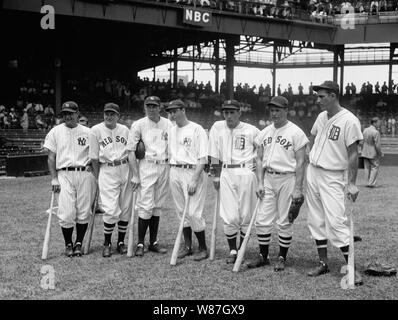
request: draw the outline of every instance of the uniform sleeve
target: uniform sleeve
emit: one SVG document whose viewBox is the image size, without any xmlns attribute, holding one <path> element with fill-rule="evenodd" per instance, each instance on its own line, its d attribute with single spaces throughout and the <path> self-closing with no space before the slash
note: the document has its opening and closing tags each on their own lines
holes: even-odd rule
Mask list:
<svg viewBox="0 0 398 320">
<path fill-rule="evenodd" d="M 217 137 L 218 135 L 214 125 L 213 125 L 211 129 L 210 128 L 208 147 L 208 155 L 210 156 L 221 160 L 219 146 L 219 141 Z"/>
<path fill-rule="evenodd" d="M 256 149 L 260 145 L 259 141 L 259 137 L 262 131 L 261 131 L 256 127 L 254 127 L 253 138 L 253 143 Z"/>
<path fill-rule="evenodd" d="M 356 118 L 355 118 L 348 122 L 345 132 L 345 135 L 346 147 L 350 146 L 352 143 L 363 140 L 363 135 L 361 131 L 360 121 Z"/>
<path fill-rule="evenodd" d="M 135 151 L 139 140 L 140 140 L 141 134 L 141 128 L 139 124 L 141 122 L 137 121 L 132 124 L 128 137 L 128 140 L 126 148 L 129 151 Z"/>
<path fill-rule="evenodd" d="M 207 164 L 208 146 L 208 140 L 206 132 L 202 127 L 198 127 L 197 134 L 197 138 L 199 143 L 198 154 L 198 159 L 205 158 Z"/>
<path fill-rule="evenodd" d="M 309 140 L 303 131 L 299 128 L 298 127 L 296 133 L 293 137 L 293 147 L 295 152 L 299 150 L 307 144 L 309 143 Z"/>
<path fill-rule="evenodd" d="M 54 153 L 56 153 L 56 144 L 54 132 L 54 129 L 52 129 L 47 135 L 44 142 L 43 147 Z"/>
<path fill-rule="evenodd" d="M 95 129 L 91 129 L 89 135 L 89 158 L 92 159 L 99 159 L 99 144 L 97 139 L 97 135 Z"/>
<path fill-rule="evenodd" d="M 316 136 L 318 131 L 318 125 L 320 116 L 318 114 L 318 117 L 317 117 L 315 122 L 312 127 L 311 131 L 311 135 Z"/>
</svg>

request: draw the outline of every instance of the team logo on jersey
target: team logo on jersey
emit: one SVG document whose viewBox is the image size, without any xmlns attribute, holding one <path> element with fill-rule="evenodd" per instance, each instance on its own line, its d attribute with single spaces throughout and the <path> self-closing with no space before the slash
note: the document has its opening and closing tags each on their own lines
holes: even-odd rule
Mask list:
<svg viewBox="0 0 398 320">
<path fill-rule="evenodd" d="M 76 140 L 78 140 L 78 145 L 85 146 L 86 144 L 86 138 L 80 138 L 80 137 Z"/>
<path fill-rule="evenodd" d="M 331 140 L 335 140 L 334 141 L 339 139 L 339 137 L 341 129 L 340 127 L 333 125 L 332 126 L 332 127 L 329 133 L 329 137 L 327 137 Z"/>
<path fill-rule="evenodd" d="M 292 148 L 293 146 L 294 145 L 282 136 L 277 136 L 276 140 L 275 138 L 275 143 L 277 143 L 281 145 L 284 149 L 289 150 L 290 146 Z M 262 144 L 264 148 L 272 143 L 272 137 L 267 137 L 263 140 Z"/>
<path fill-rule="evenodd" d="M 162 131 L 161 138 L 162 140 L 167 141 L 168 139 L 168 135 L 166 131 Z"/>
<path fill-rule="evenodd" d="M 235 138 L 234 145 L 234 149 L 238 150 L 242 150 L 245 149 L 245 140 L 246 140 L 244 135 L 239 135 L 241 136 L 236 136 Z"/>
<path fill-rule="evenodd" d="M 192 139 L 187 137 L 185 137 L 183 141 L 183 145 L 187 147 L 191 147 L 192 141 Z"/>
</svg>

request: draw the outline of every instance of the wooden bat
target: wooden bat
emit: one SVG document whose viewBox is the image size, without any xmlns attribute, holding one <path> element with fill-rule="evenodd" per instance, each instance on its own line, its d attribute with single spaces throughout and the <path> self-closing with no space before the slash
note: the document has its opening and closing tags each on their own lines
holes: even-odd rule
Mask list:
<svg viewBox="0 0 398 320">
<path fill-rule="evenodd" d="M 243 260 L 247 245 L 248 241 L 250 237 L 251 230 L 256 219 L 259 205 L 262 199 L 258 198 L 253 214 L 246 233 L 242 244 L 238 252 L 237 258 L 233 267 L 233 272 L 238 272 L 241 264 Z"/>
<path fill-rule="evenodd" d="M 53 190 L 51 196 L 51 201 L 50 206 L 49 213 L 46 230 L 43 247 L 42 254 L 42 260 L 46 260 L 47 258 L 49 247 L 50 234 L 51 226 L 51 220 L 53 212 L 53 208 L 55 192 Z"/>
<path fill-rule="evenodd" d="M 180 223 L 177 236 L 172 253 L 170 263 L 170 265 L 176 265 L 178 254 L 179 249 L 182 235 L 183 231 L 183 227 L 187 211 L 188 211 L 190 199 L 190 196 L 188 195 L 184 211 Z"/>
<path fill-rule="evenodd" d="M 220 205 L 219 200 L 220 202 L 219 195 L 219 190 L 217 190 L 216 197 L 215 211 L 214 211 L 212 228 L 211 235 L 210 253 L 209 258 L 211 261 L 214 260 L 215 256 L 216 240 L 217 223 L 217 219 L 219 212 L 219 207 Z"/>
<path fill-rule="evenodd" d="M 352 206 L 349 218 L 350 226 L 350 235 L 349 244 L 348 263 L 345 269 L 343 265 L 342 271 L 340 272 L 345 273 L 345 275 L 342 279 L 340 284 L 341 284 L 342 289 L 355 289 L 355 264 L 354 257 L 355 253 L 354 248 L 354 235 L 353 216 L 354 210 L 353 206 Z"/>
<path fill-rule="evenodd" d="M 92 216 L 91 216 L 89 225 L 88 234 L 86 238 L 86 240 L 84 244 L 83 251 L 84 254 L 87 255 L 89 251 L 92 237 L 93 229 L 95 222 L 95 214 L 98 207 L 98 202 L 99 192 L 98 187 L 97 185 L 97 189 L 92 207 Z"/>
<path fill-rule="evenodd" d="M 134 191 L 133 193 L 132 208 L 129 226 L 128 246 L 127 251 L 127 257 L 132 257 L 133 255 L 133 250 L 134 232 L 134 226 L 135 210 L 136 196 L 136 192 Z"/>
</svg>

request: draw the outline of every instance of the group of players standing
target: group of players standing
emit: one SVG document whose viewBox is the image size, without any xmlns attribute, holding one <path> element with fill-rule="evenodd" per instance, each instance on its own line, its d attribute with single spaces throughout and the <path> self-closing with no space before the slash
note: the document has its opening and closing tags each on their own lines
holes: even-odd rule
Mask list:
<svg viewBox="0 0 398 320">
<path fill-rule="evenodd" d="M 306 171 L 306 199 L 308 207 L 308 226 L 317 247 L 320 263 L 307 275 L 316 276 L 329 272 L 327 257 L 327 241 L 340 248 L 347 262 L 349 245 L 349 229 L 346 224 L 345 195 L 354 202 L 358 194 L 356 183 L 358 153 L 357 144 L 362 138 L 359 120 L 338 103 L 339 86 L 330 80 L 312 88 L 318 93 L 317 102 L 323 110 L 314 123 L 309 140 L 300 128 L 287 119 L 289 101 L 280 95 L 268 102 L 272 124 L 261 131 L 251 124 L 240 121 L 240 103 L 235 100 L 227 100 L 221 105 L 225 121 L 216 121 L 207 135 L 203 127 L 187 119 L 187 108 L 182 100 L 174 100 L 165 105 L 169 119 L 160 116 L 161 102 L 157 96 L 146 97 L 144 104 L 146 116 L 132 124 L 130 130 L 125 126 L 117 123 L 120 115 L 119 107 L 112 102 L 104 106 L 104 121 L 90 129 L 77 123 L 78 108 L 75 102 L 64 103 L 61 109 L 65 123 L 52 129 L 47 135 L 44 146 L 49 150 L 48 162 L 54 191 L 60 191 L 58 215 L 66 246 L 66 256 L 82 256 L 81 247 L 91 213 L 91 208 L 97 188 L 99 193 L 98 200 L 103 210 L 104 238 L 103 257 L 112 255 L 111 239 L 114 228 L 118 225 L 117 251 L 121 254 L 128 252 L 124 240 L 131 213 L 133 192 L 137 192 L 138 224 L 138 241 L 135 251 L 135 256 L 143 256 L 145 235 L 149 227 L 149 251 L 163 254 L 168 251 L 157 242 L 159 222 L 170 189 L 179 219 L 187 204 L 187 212 L 183 230 L 185 244 L 179 252 L 179 259 L 194 254 L 194 260 L 199 261 L 208 258 L 205 233 L 205 220 L 203 214 L 206 197 L 208 175 L 204 170 L 207 163 L 214 168 L 213 184 L 219 195 L 221 216 L 229 248 L 226 263 L 234 263 L 241 243 L 246 233 L 257 199 L 261 200 L 255 224 L 260 250 L 258 258 L 248 263 L 250 269 L 270 264 L 268 251 L 274 222 L 278 229 L 279 251 L 274 271 L 284 271 L 287 253 L 292 241 L 293 223 L 287 216 L 292 199 L 303 197 L 304 177 Z M 140 140 L 144 143 L 146 151 L 143 159 L 136 159 L 135 151 Z M 194 251 L 192 243 L 192 230 L 198 239 L 199 249 Z M 76 224 L 76 242 L 72 242 L 72 233 Z M 360 275 L 356 272 L 356 284 L 362 283 Z"/>
</svg>

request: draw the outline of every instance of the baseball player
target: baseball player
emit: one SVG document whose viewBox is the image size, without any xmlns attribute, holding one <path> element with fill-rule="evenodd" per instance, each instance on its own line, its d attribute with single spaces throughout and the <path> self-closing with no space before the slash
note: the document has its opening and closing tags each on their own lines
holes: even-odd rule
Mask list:
<svg viewBox="0 0 398 320">
<path fill-rule="evenodd" d="M 95 176 L 98 180 L 99 194 L 99 199 L 103 211 L 104 233 L 104 238 L 103 257 L 110 257 L 112 253 L 111 242 L 112 233 L 117 222 L 118 225 L 118 232 L 117 251 L 121 254 L 125 254 L 127 251 L 124 241 L 125 236 L 130 216 L 132 203 L 132 189 L 130 181 L 131 176 L 129 170 L 127 145 L 129 133 L 129 128 L 116 122 L 120 119 L 120 110 L 118 105 L 113 103 L 107 103 L 104 107 L 104 121 L 92 127 L 90 134 L 90 148 L 89 155 L 92 162 Z"/>
<path fill-rule="evenodd" d="M 149 226 L 150 240 L 148 250 L 157 253 L 165 253 L 168 251 L 157 243 L 157 237 L 161 212 L 164 206 L 168 193 L 169 176 L 168 153 L 168 133 L 171 127 L 171 122 L 167 119 L 160 116 L 160 112 L 161 102 L 159 97 L 155 96 L 150 96 L 145 99 L 144 104 L 146 115 L 147 116 L 133 123 L 130 133 L 127 149 L 129 152 L 129 162 L 133 177 L 131 181 L 133 190 L 139 193 L 137 204 L 138 210 L 138 242 L 135 254 L 137 256 L 143 256 L 144 252 L 144 242 L 146 232 Z M 140 138 L 145 146 L 145 157 L 138 162 L 135 155 L 135 151 Z"/>
<path fill-rule="evenodd" d="M 372 188 L 377 187 L 376 183 L 380 164 L 380 160 L 383 155 L 381 148 L 381 143 L 380 132 L 376 128 L 380 125 L 380 120 L 376 117 L 371 119 L 371 125 L 363 131 L 363 140 L 361 144 L 362 148 L 361 155 L 364 159 L 365 177 L 367 181 L 367 187 Z"/>
<path fill-rule="evenodd" d="M 234 263 L 237 257 L 237 237 L 239 232 L 241 237 L 240 244 L 241 244 L 249 225 L 256 201 L 257 181 L 255 172 L 255 163 L 257 154 L 257 150 L 254 142 L 260 130 L 249 124 L 239 120 L 241 115 L 240 104 L 237 100 L 228 100 L 223 103 L 222 108 L 223 114 L 225 121 L 216 121 L 211 128 L 209 135 L 209 152 L 214 170 L 215 176 L 213 183 L 216 190 L 220 189 L 220 215 L 224 222 L 224 232 L 227 238 L 230 251 L 226 261 L 229 264 Z"/>
<path fill-rule="evenodd" d="M 204 171 L 205 164 L 207 163 L 207 135 L 203 127 L 198 124 L 188 120 L 186 116 L 186 106 L 182 100 L 172 100 L 165 109 L 170 115 L 170 119 L 177 124 L 170 129 L 168 151 L 169 149 L 170 173 L 170 187 L 172 196 L 178 213 L 181 219 L 187 199 L 190 198 L 183 230 L 185 245 L 179 252 L 178 258 L 183 258 L 193 254 L 192 245 L 192 229 L 197 237 L 199 245 L 199 249 L 194 255 L 194 260 L 198 261 L 208 258 L 208 253 L 205 236 L 205 221 L 203 214 L 207 184 L 207 175 Z"/>
<path fill-rule="evenodd" d="M 78 106 L 73 100 L 62 104 L 61 111 L 64 122 L 50 130 L 45 139 L 43 147 L 48 150 L 48 166 L 52 178 L 51 183 L 53 191 L 60 192 L 58 202 L 58 209 L 57 213 L 65 242 L 65 254 L 69 257 L 82 255 L 81 248 L 91 213 L 91 205 L 94 199 L 95 188 L 96 182 L 90 166 L 89 151 L 89 135 L 90 129 L 78 124 Z M 72 236 L 73 231 L 76 225 L 76 240 L 73 246 Z"/>
<path fill-rule="evenodd" d="M 278 261 L 274 267 L 274 271 L 282 271 L 285 267 L 286 256 L 292 240 L 293 231 L 292 224 L 289 220 L 288 215 L 291 199 L 299 199 L 303 197 L 303 189 L 304 167 L 306 152 L 306 146 L 309 141 L 304 132 L 292 122 L 287 120 L 288 110 L 288 100 L 282 96 L 276 96 L 267 104 L 270 108 L 270 116 L 273 123 L 260 132 L 255 141 L 258 147 L 257 156 L 257 166 L 258 196 L 263 199 L 256 221 L 256 227 L 260 251 L 259 258 L 247 264 L 249 268 L 255 268 L 269 264 L 268 254 L 272 228 L 275 221 L 277 226 L 279 239 L 279 248 Z"/>
<path fill-rule="evenodd" d="M 358 164 L 358 143 L 363 138 L 359 120 L 350 112 L 341 106 L 338 99 L 339 91 L 339 85 L 332 81 L 326 81 L 322 84 L 312 88 L 318 93 L 317 102 L 323 111 L 318 116 L 311 130 L 310 144 L 309 165 L 307 169 L 307 188 L 308 224 L 310 232 L 315 240 L 320 261 L 318 267 L 308 273 L 309 276 L 318 276 L 329 272 L 327 257 L 327 240 L 329 239 L 333 246 L 340 248 L 347 263 L 349 248 L 349 228 L 346 223 L 347 219 L 345 211 L 345 186 L 348 199 L 355 201 L 359 192 L 356 183 Z M 355 270 L 355 284 L 361 284 L 362 280 L 360 274 Z M 348 169 L 348 182 L 346 186 L 346 173 Z"/>
</svg>

